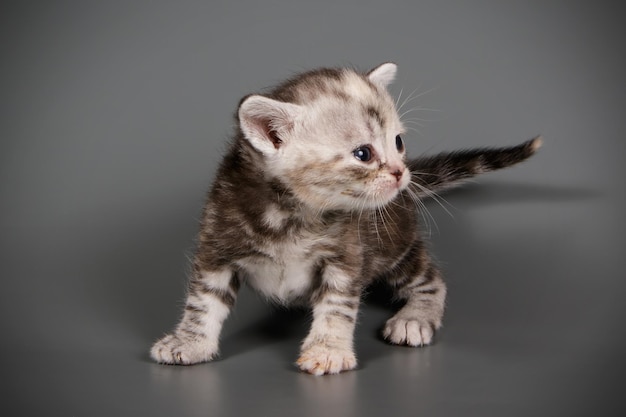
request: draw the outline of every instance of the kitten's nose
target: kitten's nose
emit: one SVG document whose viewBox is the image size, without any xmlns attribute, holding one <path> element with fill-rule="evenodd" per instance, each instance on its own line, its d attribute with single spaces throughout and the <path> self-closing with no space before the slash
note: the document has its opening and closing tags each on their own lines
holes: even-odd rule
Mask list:
<svg viewBox="0 0 626 417">
<path fill-rule="evenodd" d="M 399 182 L 400 181 L 403 174 L 403 170 L 402 172 L 400 169 L 396 169 L 392 171 L 391 174 L 397 178 L 395 179 Z"/>
</svg>

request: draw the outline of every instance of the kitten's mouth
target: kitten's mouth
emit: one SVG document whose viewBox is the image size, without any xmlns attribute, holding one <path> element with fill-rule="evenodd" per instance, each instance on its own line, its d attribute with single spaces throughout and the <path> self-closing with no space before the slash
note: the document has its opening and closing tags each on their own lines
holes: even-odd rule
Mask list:
<svg viewBox="0 0 626 417">
<path fill-rule="evenodd" d="M 401 184 L 397 183 L 387 188 L 387 190 L 384 196 L 387 200 L 386 203 L 387 203 L 394 199 L 401 191 Z"/>
<path fill-rule="evenodd" d="M 390 194 L 396 195 L 408 187 L 408 183 L 409 181 L 405 179 L 406 177 L 401 174 L 397 177 L 394 173 L 396 180 L 388 180 L 384 182 L 384 187 L 388 192 Z"/>
<path fill-rule="evenodd" d="M 380 190 L 380 194 L 376 200 L 384 205 L 388 204 L 393 200 L 403 191 L 409 186 L 409 182 L 405 180 L 400 179 L 397 181 L 388 181 L 384 183 Z"/>
<path fill-rule="evenodd" d="M 341 194 L 350 198 L 353 201 L 351 205 L 362 208 L 368 207 L 374 209 L 382 207 L 388 204 L 396 198 L 403 191 L 408 187 L 409 181 L 405 177 L 389 179 L 379 177 L 375 185 L 371 184 L 363 190 L 358 190 L 352 189 L 344 190 Z"/>
<path fill-rule="evenodd" d="M 379 208 L 387 205 L 397 197 L 405 187 L 398 183 L 394 183 L 380 188 L 375 194 L 366 196 L 369 201 L 368 205 L 372 208 Z"/>
</svg>

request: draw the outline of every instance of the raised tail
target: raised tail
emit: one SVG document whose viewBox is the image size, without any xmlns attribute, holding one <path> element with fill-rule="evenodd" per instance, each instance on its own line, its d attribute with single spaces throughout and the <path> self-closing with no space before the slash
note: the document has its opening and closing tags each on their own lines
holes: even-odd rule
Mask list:
<svg viewBox="0 0 626 417">
<path fill-rule="evenodd" d="M 511 166 L 525 160 L 534 154 L 542 144 L 542 138 L 538 136 L 517 146 L 496 148 L 482 148 L 441 153 L 433 156 L 419 158 L 410 160 L 408 166 L 412 173 L 413 190 L 421 197 L 430 197 L 435 192 L 449 188 L 459 184 L 476 175 L 487 172 Z"/>
</svg>

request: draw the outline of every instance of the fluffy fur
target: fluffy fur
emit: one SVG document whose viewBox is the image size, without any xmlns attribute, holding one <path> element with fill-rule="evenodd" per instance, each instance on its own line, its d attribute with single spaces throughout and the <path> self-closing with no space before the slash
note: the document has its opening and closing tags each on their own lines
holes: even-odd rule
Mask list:
<svg viewBox="0 0 626 417">
<path fill-rule="evenodd" d="M 541 144 L 539 137 L 515 147 L 454 152 L 408 161 L 401 136 L 405 130 L 386 87 L 395 77 L 396 64 L 386 63 L 365 74 L 349 69 L 318 69 L 294 77 L 267 94 L 246 96 L 238 105 L 237 129 L 231 146 L 223 160 L 205 206 L 184 314 L 175 331 L 155 343 L 150 354 L 157 362 L 169 364 L 192 364 L 213 359 L 218 353 L 218 341 L 223 322 L 233 306 L 242 281 L 270 299 L 283 304 L 303 304 L 311 308 L 313 321 L 296 363 L 301 370 L 317 375 L 332 374 L 355 368 L 357 363 L 353 347 L 353 334 L 362 291 L 375 280 L 385 281 L 405 304 L 385 325 L 383 335 L 392 344 L 419 346 L 431 344 L 435 331 L 442 325 L 446 288 L 439 270 L 429 256 L 418 232 L 418 210 L 416 200 L 458 183 L 477 174 L 509 166 L 530 157 Z"/>
</svg>

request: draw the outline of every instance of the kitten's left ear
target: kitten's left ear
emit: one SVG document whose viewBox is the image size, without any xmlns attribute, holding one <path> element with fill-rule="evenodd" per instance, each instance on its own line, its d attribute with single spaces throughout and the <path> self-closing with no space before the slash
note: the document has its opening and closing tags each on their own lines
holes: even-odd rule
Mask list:
<svg viewBox="0 0 626 417">
<path fill-rule="evenodd" d="M 275 100 L 259 95 L 252 95 L 243 99 L 239 107 L 238 116 L 241 128 L 246 138 L 257 150 L 266 155 L 275 153 L 283 143 L 285 137 L 293 127 L 296 119 L 302 111 L 299 105 Z"/>
<path fill-rule="evenodd" d="M 391 62 L 387 62 L 371 70 L 367 75 L 368 79 L 373 83 L 385 89 L 394 79 L 397 71 L 397 65 Z"/>
</svg>

